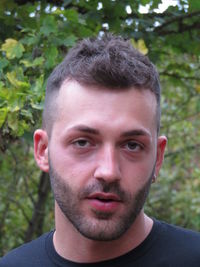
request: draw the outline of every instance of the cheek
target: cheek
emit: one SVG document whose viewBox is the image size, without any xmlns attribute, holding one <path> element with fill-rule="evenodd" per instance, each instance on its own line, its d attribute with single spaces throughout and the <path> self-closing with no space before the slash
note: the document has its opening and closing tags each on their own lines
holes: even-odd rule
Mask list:
<svg viewBox="0 0 200 267">
<path fill-rule="evenodd" d="M 70 184 L 76 183 L 80 184 L 86 180 L 87 179 L 91 177 L 94 169 L 94 164 L 92 160 L 87 158 L 87 157 L 83 158 L 79 157 L 75 157 L 69 150 L 57 146 L 56 149 L 50 149 L 50 154 L 51 162 L 53 166 L 56 171 L 63 179 L 70 180 Z"/>
<path fill-rule="evenodd" d="M 148 159 L 143 160 L 135 162 L 127 162 L 127 161 L 123 163 L 122 177 L 122 184 L 127 188 L 125 189 L 130 190 L 132 187 L 132 190 L 136 191 L 140 188 L 151 178 L 155 163 L 155 159 L 149 157 Z"/>
</svg>

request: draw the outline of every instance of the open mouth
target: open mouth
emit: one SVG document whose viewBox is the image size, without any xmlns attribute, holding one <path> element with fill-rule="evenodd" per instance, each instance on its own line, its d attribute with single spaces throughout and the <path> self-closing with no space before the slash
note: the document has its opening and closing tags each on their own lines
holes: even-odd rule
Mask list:
<svg viewBox="0 0 200 267">
<path fill-rule="evenodd" d="M 97 200 L 105 203 L 111 202 L 115 201 L 112 199 L 106 199 L 98 198 L 94 198 Z"/>
<path fill-rule="evenodd" d="M 90 195 L 89 194 L 88 199 L 95 200 L 107 203 L 112 202 L 120 202 L 120 198 L 117 195 L 108 193 L 94 193 Z"/>
<path fill-rule="evenodd" d="M 97 213 L 102 215 L 103 214 L 107 214 L 106 217 L 107 219 L 107 215 L 110 214 L 114 214 L 119 208 L 122 201 L 117 195 L 111 193 L 107 193 L 97 192 L 89 195 L 87 198 L 89 201 L 89 206 L 95 214 Z"/>
</svg>

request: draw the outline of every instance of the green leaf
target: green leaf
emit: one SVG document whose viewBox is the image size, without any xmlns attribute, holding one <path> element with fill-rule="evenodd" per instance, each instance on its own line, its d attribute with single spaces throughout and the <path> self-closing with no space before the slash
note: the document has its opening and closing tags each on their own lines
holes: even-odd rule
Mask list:
<svg viewBox="0 0 200 267">
<path fill-rule="evenodd" d="M 193 0 L 190 0 L 188 1 L 189 5 L 189 10 L 195 11 L 196 9 L 196 11 L 199 10 L 200 10 L 200 1 L 196 0 L 197 1 Z"/>
<path fill-rule="evenodd" d="M 76 10 L 72 9 L 68 9 L 66 10 L 65 10 L 64 14 L 69 21 L 76 23 L 78 22 L 78 14 Z"/>
<path fill-rule="evenodd" d="M 8 113 L 8 125 L 13 131 L 14 132 L 16 133 L 18 130 L 18 112 L 15 111 L 13 112 Z"/>
<path fill-rule="evenodd" d="M 19 62 L 23 64 L 27 67 L 32 67 L 41 66 L 44 62 L 44 58 L 42 57 L 36 57 L 38 58 L 34 59 L 34 61 L 24 60 L 22 60 Z"/>
<path fill-rule="evenodd" d="M 73 47 L 75 44 L 77 40 L 77 37 L 73 35 L 68 35 L 70 36 L 66 36 L 68 37 L 64 39 L 63 44 L 68 47 Z"/>
<path fill-rule="evenodd" d="M 45 65 L 47 69 L 48 67 L 48 69 L 53 67 L 54 65 L 55 67 L 57 57 L 58 55 L 58 51 L 56 47 L 54 46 L 52 46 L 48 48 L 45 51 L 46 60 Z"/>
<path fill-rule="evenodd" d="M 20 81 L 17 76 L 17 72 L 15 71 L 11 71 L 13 72 L 7 72 L 6 76 L 11 84 L 16 88 L 21 88 L 23 91 L 23 89 L 27 89 L 31 86 L 30 85 L 28 82 L 24 81 Z"/>
<path fill-rule="evenodd" d="M 140 0 L 140 4 L 144 6 L 149 3 L 149 0 Z"/>
<path fill-rule="evenodd" d="M 36 95 L 40 95 L 41 93 L 44 94 L 44 91 L 42 90 L 44 86 L 44 74 L 42 74 L 39 78 L 38 77 L 33 85 L 32 84 L 31 91 L 34 91 Z"/>
<path fill-rule="evenodd" d="M 151 5 L 152 10 L 153 9 L 158 7 L 158 5 L 163 1 L 159 0 L 153 0 L 152 4 Z"/>
<path fill-rule="evenodd" d="M 3 82 L 0 82 L 0 100 L 2 101 L 7 100 L 5 101 L 9 100 L 10 94 L 9 89 L 4 87 L 4 86 Z"/>
<path fill-rule="evenodd" d="M 0 89 L 2 89 L 4 87 L 4 83 L 2 81 L 0 81 Z M 0 94 L 1 97 L 1 94 Z M 1 93 L 1 92 L 0 92 Z"/>
<path fill-rule="evenodd" d="M 26 45 L 30 46 L 38 43 L 39 39 L 39 36 L 37 36 L 33 33 L 29 33 L 29 34 L 25 36 L 25 37 L 21 39 L 21 42 Z"/>
<path fill-rule="evenodd" d="M 8 59 L 21 58 L 25 49 L 24 50 L 24 46 L 21 43 L 14 39 L 8 38 L 10 39 L 6 39 L 5 43 L 1 46 L 1 50 L 5 52 Z"/>
<path fill-rule="evenodd" d="M 1 70 L 6 67 L 8 66 L 9 62 L 6 58 L 2 58 L 1 60 L 0 58 L 0 70 Z"/>
<path fill-rule="evenodd" d="M 42 111 L 44 107 L 43 103 L 31 103 L 31 107 L 37 110 L 38 110 Z"/>
<path fill-rule="evenodd" d="M 55 20 L 54 16 L 48 15 L 48 16 L 44 18 L 42 26 L 40 29 L 40 32 L 46 36 L 47 36 L 51 33 L 53 33 L 57 32 L 57 22 Z"/>
<path fill-rule="evenodd" d="M 32 122 L 33 122 L 33 116 L 31 110 L 22 109 L 20 112 L 20 114 L 27 118 L 28 119 Z"/>
<path fill-rule="evenodd" d="M 8 112 L 8 108 L 7 107 L 5 108 L 6 107 L 0 109 L 0 128 L 2 126 L 6 118 Z"/>
</svg>

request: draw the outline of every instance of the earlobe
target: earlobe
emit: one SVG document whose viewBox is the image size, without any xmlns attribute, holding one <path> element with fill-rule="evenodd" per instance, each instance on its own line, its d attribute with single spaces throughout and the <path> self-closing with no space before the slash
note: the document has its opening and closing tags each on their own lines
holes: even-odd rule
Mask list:
<svg viewBox="0 0 200 267">
<path fill-rule="evenodd" d="M 160 169 L 162 165 L 164 158 L 164 154 L 167 142 L 167 140 L 166 136 L 160 136 L 159 138 L 158 136 L 157 147 L 157 156 L 155 170 L 155 177 L 157 177 Z"/>
<path fill-rule="evenodd" d="M 39 129 L 35 131 L 34 136 L 34 153 L 35 159 L 37 163 L 37 164 L 42 171 L 47 172 L 49 171 L 48 154 L 48 136 L 46 132 L 47 131 L 41 130 L 43 129 Z"/>
</svg>

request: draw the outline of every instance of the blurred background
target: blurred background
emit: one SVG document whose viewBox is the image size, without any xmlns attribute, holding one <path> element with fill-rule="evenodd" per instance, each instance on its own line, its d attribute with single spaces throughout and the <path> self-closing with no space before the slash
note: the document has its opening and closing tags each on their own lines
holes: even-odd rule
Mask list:
<svg viewBox="0 0 200 267">
<path fill-rule="evenodd" d="M 51 71 L 63 58 L 71 47 L 79 40 L 86 37 L 101 35 L 107 32 L 113 32 L 131 40 L 132 45 L 148 56 L 158 68 L 162 86 L 162 111 L 161 134 L 165 134 L 168 138 L 168 146 L 163 167 L 156 183 L 152 185 L 152 189 L 145 210 L 151 216 L 175 224 L 200 231 L 200 79 L 200 1 L 194 0 L 174 0 L 170 1 L 152 0 L 74 0 L 50 1 L 0 0 L 0 7 L 0 256 L 9 250 L 40 235 L 54 227 L 54 205 L 47 174 L 41 172 L 36 166 L 33 156 L 33 143 L 32 138 L 34 130 L 41 125 L 41 115 L 47 78 Z"/>
</svg>

